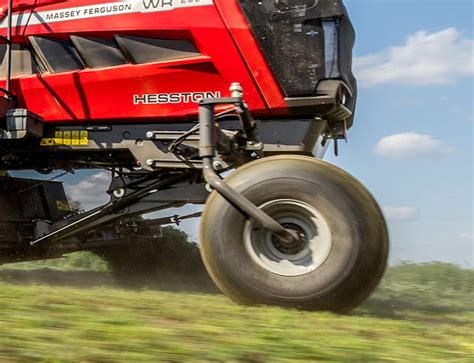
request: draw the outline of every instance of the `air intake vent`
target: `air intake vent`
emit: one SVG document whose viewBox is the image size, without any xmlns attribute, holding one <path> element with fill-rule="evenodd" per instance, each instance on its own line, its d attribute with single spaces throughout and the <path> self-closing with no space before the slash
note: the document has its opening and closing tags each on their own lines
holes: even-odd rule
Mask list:
<svg viewBox="0 0 474 363">
<path fill-rule="evenodd" d="M 88 68 L 99 68 L 116 66 L 126 64 L 127 62 L 113 40 L 73 36 L 71 36 L 71 40 L 79 54 Z"/>
<path fill-rule="evenodd" d="M 83 64 L 71 42 L 66 40 L 33 36 L 29 37 L 30 41 L 34 48 L 36 53 L 49 72 L 54 73 L 78 70 L 83 69 Z"/>
<path fill-rule="evenodd" d="M 16 44 L 12 44 L 12 76 L 15 77 L 29 75 L 33 74 L 37 72 L 37 68 L 35 63 L 29 50 L 22 45 Z M 0 47 L 0 78 L 5 77 L 6 73 L 6 44 L 1 44 Z"/>
<path fill-rule="evenodd" d="M 172 40 L 120 35 L 116 35 L 115 38 L 122 52 L 128 57 L 130 61 L 136 64 L 150 63 L 155 62 L 176 59 L 194 57 L 201 55 L 191 42 L 184 40 Z"/>
</svg>

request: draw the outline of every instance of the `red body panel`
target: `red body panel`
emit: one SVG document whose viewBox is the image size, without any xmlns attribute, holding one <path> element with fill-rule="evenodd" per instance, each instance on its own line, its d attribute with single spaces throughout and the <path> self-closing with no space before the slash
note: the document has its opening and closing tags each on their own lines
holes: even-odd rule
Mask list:
<svg viewBox="0 0 474 363">
<path fill-rule="evenodd" d="M 237 1 L 216 0 L 216 3 L 223 17 L 225 23 L 232 35 L 248 67 L 251 71 L 254 78 L 269 108 L 275 113 L 286 112 L 286 105 L 284 101 L 284 97 L 282 92 L 268 65 L 268 63 L 260 49 L 237 2 Z"/>
<path fill-rule="evenodd" d="M 172 120 L 196 119 L 198 111 L 197 103 L 192 101 L 166 104 L 134 104 L 134 95 L 204 92 L 219 92 L 221 96 L 229 96 L 228 86 L 233 82 L 241 82 L 250 109 L 256 115 L 285 114 L 285 104 L 283 95 L 249 28 L 236 0 L 198 0 L 172 0 L 176 3 L 186 3 L 185 7 L 151 12 L 138 12 L 53 21 L 44 20 L 45 14 L 54 10 L 74 10 L 86 13 L 89 5 L 112 4 L 87 0 L 76 0 L 67 2 L 51 1 L 36 2 L 40 5 L 33 9 L 32 2 L 16 8 L 22 9 L 20 18 L 15 17 L 13 32 L 13 43 L 29 43 L 28 36 L 50 36 L 67 38 L 71 35 L 88 36 L 110 39 L 115 34 L 162 38 L 191 40 L 202 56 L 144 64 L 130 64 L 98 69 L 85 69 L 71 72 L 53 73 L 39 73 L 27 76 L 12 78 L 12 91 L 18 97 L 19 105 L 43 117 L 46 122 L 103 122 L 107 120 L 126 122 L 134 121 L 164 122 Z M 117 4 L 143 4 L 141 0 L 128 0 Z M 1 35 L 6 36 L 5 17 L 0 30 Z M 0 87 L 5 87 L 4 75 L 0 75 Z M 209 6 L 200 2 L 209 2 Z"/>
</svg>

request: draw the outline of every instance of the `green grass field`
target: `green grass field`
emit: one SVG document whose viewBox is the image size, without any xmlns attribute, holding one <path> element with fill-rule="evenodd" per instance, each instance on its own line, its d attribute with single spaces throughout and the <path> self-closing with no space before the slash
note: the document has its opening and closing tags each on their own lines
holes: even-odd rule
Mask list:
<svg viewBox="0 0 474 363">
<path fill-rule="evenodd" d="M 86 254 L 77 254 L 63 260 L 5 266 L 0 268 L 0 362 L 30 361 L 69 362 L 87 361 L 104 362 L 118 361 L 123 362 L 154 361 L 175 362 L 190 361 L 245 362 L 348 361 L 402 361 L 413 362 L 446 361 L 465 362 L 474 361 L 474 296 L 473 291 L 474 271 L 443 264 L 416 265 L 406 264 L 390 268 L 379 288 L 366 304 L 349 315 L 342 316 L 321 312 L 306 312 L 265 307 L 245 307 L 236 305 L 220 294 L 195 292 L 201 287 L 193 285 L 193 276 L 178 276 L 174 282 L 141 289 L 122 288 L 115 283 L 103 262 Z M 175 286 L 177 291 L 169 291 L 171 286 Z"/>
</svg>

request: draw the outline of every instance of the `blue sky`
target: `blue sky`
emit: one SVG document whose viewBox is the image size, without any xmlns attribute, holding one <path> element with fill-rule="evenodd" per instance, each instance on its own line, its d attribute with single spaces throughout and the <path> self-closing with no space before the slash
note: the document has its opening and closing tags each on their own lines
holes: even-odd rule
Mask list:
<svg viewBox="0 0 474 363">
<path fill-rule="evenodd" d="M 410 260 L 419 262 L 436 261 L 452 262 L 473 268 L 473 151 L 472 147 L 474 119 L 473 102 L 474 98 L 473 83 L 473 1 L 467 0 L 346 0 L 346 4 L 357 33 L 357 42 L 355 50 L 355 71 L 360 83 L 359 97 L 355 125 L 350 131 L 349 143 L 341 145 L 340 157 L 335 158 L 330 149 L 326 159 L 352 173 L 368 187 L 385 210 L 391 234 L 391 262 Z M 85 206 L 91 206 L 99 199 L 99 190 L 106 188 L 107 175 L 82 172 L 76 176 L 63 179 L 71 186 L 67 189 L 77 198 L 82 199 Z M 198 235 L 198 221 L 188 221 L 181 226 L 196 240 Z"/>
<path fill-rule="evenodd" d="M 349 144 L 343 145 L 339 159 L 329 155 L 327 159 L 354 174 L 372 191 L 385 210 L 389 222 L 392 242 L 391 260 L 444 261 L 473 266 L 473 151 L 472 147 L 473 133 L 473 2 L 469 0 L 384 1 L 378 0 L 347 0 L 346 4 L 357 32 L 356 57 L 356 74 L 359 78 L 360 88 L 355 127 L 351 130 Z M 400 135 L 377 145 L 381 140 L 392 135 Z M 362 65 L 367 58 L 371 58 L 367 66 Z M 383 73 L 377 75 L 377 68 Z"/>
</svg>

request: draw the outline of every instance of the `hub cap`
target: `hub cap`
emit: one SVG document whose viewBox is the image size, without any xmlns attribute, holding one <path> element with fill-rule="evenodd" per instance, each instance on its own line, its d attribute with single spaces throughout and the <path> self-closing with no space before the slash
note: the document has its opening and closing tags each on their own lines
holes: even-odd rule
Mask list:
<svg viewBox="0 0 474 363">
<path fill-rule="evenodd" d="M 244 241 L 245 247 L 253 261 L 266 270 L 284 276 L 299 276 L 312 272 L 321 266 L 329 256 L 332 246 L 332 238 L 329 226 L 324 217 L 314 208 L 300 201 L 289 199 L 281 199 L 265 203 L 260 208 L 286 228 L 297 232 L 301 237 L 300 241 L 289 244 L 282 243 L 279 239 L 266 230 L 256 221 L 252 219 L 247 221 L 244 230 Z"/>
</svg>

